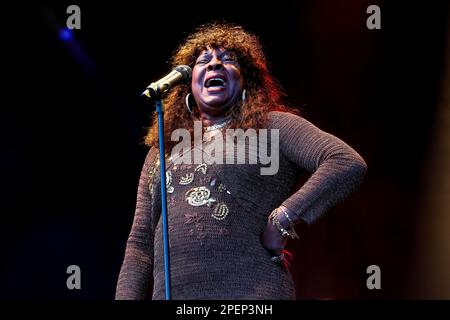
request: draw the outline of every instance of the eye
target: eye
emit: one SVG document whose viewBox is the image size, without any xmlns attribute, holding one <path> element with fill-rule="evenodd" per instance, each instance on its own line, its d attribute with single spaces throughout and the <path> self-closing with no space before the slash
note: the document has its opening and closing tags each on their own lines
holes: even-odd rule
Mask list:
<svg viewBox="0 0 450 320">
<path fill-rule="evenodd" d="M 197 61 L 196 64 L 204 64 L 208 62 L 208 60 L 206 59 L 201 59 Z"/>
<path fill-rule="evenodd" d="M 225 63 L 233 64 L 237 65 L 238 64 L 237 59 L 237 57 L 233 54 L 224 54 L 221 59 Z"/>
<path fill-rule="evenodd" d="M 226 55 L 223 57 L 223 61 L 235 61 L 235 58 L 229 55 Z"/>
</svg>

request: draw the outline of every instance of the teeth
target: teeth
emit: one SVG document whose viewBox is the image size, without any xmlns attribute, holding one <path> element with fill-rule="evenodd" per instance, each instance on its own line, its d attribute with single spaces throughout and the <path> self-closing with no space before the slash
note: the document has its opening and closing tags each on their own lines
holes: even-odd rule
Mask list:
<svg viewBox="0 0 450 320">
<path fill-rule="evenodd" d="M 219 81 L 223 87 L 224 85 L 225 87 L 225 81 L 221 78 L 212 78 L 208 80 L 206 84 L 207 89 L 209 87 L 210 87 L 211 82 L 214 81 Z"/>
</svg>

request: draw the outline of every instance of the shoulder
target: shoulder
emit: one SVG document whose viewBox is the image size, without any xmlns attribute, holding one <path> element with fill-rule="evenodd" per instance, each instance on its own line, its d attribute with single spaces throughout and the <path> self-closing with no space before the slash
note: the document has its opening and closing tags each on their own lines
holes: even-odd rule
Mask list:
<svg viewBox="0 0 450 320">
<path fill-rule="evenodd" d="M 152 146 L 148 151 L 145 158 L 144 163 L 144 167 L 148 167 L 151 166 L 158 160 L 159 150 L 157 147 Z"/>
<path fill-rule="evenodd" d="M 272 111 L 268 113 L 268 128 L 273 129 L 280 129 L 290 124 L 301 125 L 305 125 L 309 122 L 302 117 L 298 115 L 289 112 L 279 111 Z"/>
<path fill-rule="evenodd" d="M 155 156 L 156 153 L 157 155 L 158 150 L 159 149 L 153 146 L 151 146 L 147 151 L 145 160 L 147 161 Z"/>
</svg>

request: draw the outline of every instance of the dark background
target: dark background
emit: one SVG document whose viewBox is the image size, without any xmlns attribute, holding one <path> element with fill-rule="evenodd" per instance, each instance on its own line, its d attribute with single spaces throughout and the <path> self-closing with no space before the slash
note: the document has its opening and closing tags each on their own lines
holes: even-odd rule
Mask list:
<svg viewBox="0 0 450 320">
<path fill-rule="evenodd" d="M 416 5 L 394 1 L 304 1 L 261 2 L 227 1 L 223 2 L 187 1 L 183 4 L 147 1 L 127 1 L 95 3 L 84 1 L 50 3 L 23 1 L 20 7 L 3 13 L 11 19 L 5 39 L 5 76 L 9 85 L 5 87 L 1 121 L 1 245 L 0 298 L 81 299 L 113 299 L 116 283 L 133 217 L 138 178 L 147 149 L 142 143 L 152 112 L 152 106 L 138 96 L 145 86 L 169 72 L 167 61 L 178 44 L 199 24 L 222 19 L 240 24 L 259 35 L 275 76 L 287 91 L 289 104 L 301 108 L 304 117 L 353 146 L 367 160 L 369 172 L 361 188 L 349 198 L 328 212 L 322 220 L 302 232 L 301 240 L 290 244 L 295 251 L 293 267 L 299 299 L 366 299 L 421 298 L 425 290 L 413 281 L 417 275 L 414 267 L 421 213 L 421 181 L 429 152 L 428 148 L 440 95 L 444 68 L 448 7 L 444 2 Z M 81 7 L 81 30 L 74 30 L 72 40 L 62 41 L 60 30 L 66 26 L 66 7 L 75 3 Z M 382 274 L 382 290 L 368 290 L 366 286 L 366 268 L 373 264 L 380 266 Z M 382 30 L 368 30 L 366 9 L 371 3 L 381 6 Z M 73 264 L 80 266 L 82 290 L 66 289 L 66 267 Z"/>
</svg>

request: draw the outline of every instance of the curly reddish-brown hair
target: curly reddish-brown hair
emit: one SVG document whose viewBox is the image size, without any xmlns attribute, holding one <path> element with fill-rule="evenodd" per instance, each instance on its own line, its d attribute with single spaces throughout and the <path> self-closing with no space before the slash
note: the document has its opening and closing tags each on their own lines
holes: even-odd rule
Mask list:
<svg viewBox="0 0 450 320">
<path fill-rule="evenodd" d="M 175 52 L 171 60 L 172 66 L 187 65 L 193 68 L 196 60 L 201 52 L 208 47 L 215 48 L 224 48 L 235 53 L 240 67 L 246 91 L 246 98 L 244 102 L 240 99 L 232 109 L 232 120 L 230 124 L 230 128 L 240 128 L 245 130 L 249 128 L 263 128 L 267 120 L 267 116 L 270 111 L 277 110 L 295 112 L 282 102 L 283 92 L 280 86 L 270 73 L 268 69 L 268 64 L 257 36 L 246 31 L 240 26 L 228 23 L 210 23 L 197 28 Z M 170 139 L 171 134 L 175 129 L 184 128 L 190 131 L 193 137 L 193 120 L 198 120 L 198 110 L 190 114 L 185 105 L 185 97 L 190 91 L 190 84 L 174 87 L 164 101 L 165 109 L 165 141 L 169 149 L 175 144 Z M 158 129 L 156 117 L 153 117 L 153 122 L 144 141 L 149 146 L 158 146 Z"/>
</svg>

